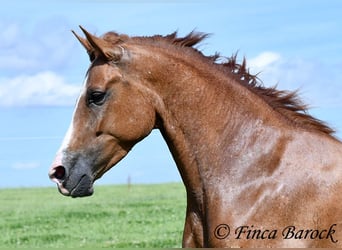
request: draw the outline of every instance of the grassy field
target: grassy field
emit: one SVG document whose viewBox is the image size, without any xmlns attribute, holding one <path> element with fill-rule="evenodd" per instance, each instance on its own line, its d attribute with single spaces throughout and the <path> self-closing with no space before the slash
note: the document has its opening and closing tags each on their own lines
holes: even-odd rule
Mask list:
<svg viewBox="0 0 342 250">
<path fill-rule="evenodd" d="M 181 242 L 185 216 L 186 198 L 183 184 L 132 185 L 129 189 L 127 185 L 109 186 L 95 186 L 95 193 L 92 197 L 74 199 L 60 195 L 56 188 L 1 189 L 0 190 L 0 247 L 10 248 L 29 247 L 58 248 L 85 247 L 89 248 L 140 247 L 154 247 L 158 248 L 167 247 L 181 247 Z"/>
</svg>

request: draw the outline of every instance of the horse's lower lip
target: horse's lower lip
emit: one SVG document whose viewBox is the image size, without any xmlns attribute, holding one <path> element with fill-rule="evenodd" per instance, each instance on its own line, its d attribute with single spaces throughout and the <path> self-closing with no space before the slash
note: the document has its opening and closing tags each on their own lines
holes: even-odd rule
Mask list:
<svg viewBox="0 0 342 250">
<path fill-rule="evenodd" d="M 57 185 L 58 189 L 60 192 L 62 194 L 66 196 L 69 196 L 70 194 L 70 192 L 64 187 L 62 182 L 56 178 L 52 177 L 50 177 L 51 181 L 55 182 Z"/>
<path fill-rule="evenodd" d="M 70 192 L 61 184 L 63 183 L 57 182 L 57 185 L 60 193 L 66 196 L 70 196 Z"/>
<path fill-rule="evenodd" d="M 76 197 L 80 197 L 89 196 L 93 194 L 93 188 L 91 180 L 87 175 L 83 176 L 74 188 L 70 191 L 63 186 L 63 183 L 59 182 L 58 180 L 54 179 L 53 180 L 57 185 L 58 189 L 60 193 L 66 196 L 70 196 L 74 198 Z"/>
</svg>

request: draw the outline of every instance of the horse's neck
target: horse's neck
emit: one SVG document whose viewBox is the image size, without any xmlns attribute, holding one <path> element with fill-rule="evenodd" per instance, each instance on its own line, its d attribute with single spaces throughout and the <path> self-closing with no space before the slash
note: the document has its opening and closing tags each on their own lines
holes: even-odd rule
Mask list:
<svg viewBox="0 0 342 250">
<path fill-rule="evenodd" d="M 169 72 L 162 77 L 164 80 L 157 89 L 163 101 L 163 108 L 159 114 L 162 120 L 160 129 L 172 153 L 184 181 L 189 186 L 188 188 L 197 192 L 202 188 L 201 184 L 204 179 L 217 178 L 220 173 L 227 175 L 227 171 L 235 172 L 231 156 L 241 153 L 250 143 L 256 148 L 268 148 L 262 140 L 272 136 L 276 138 L 275 126 L 279 121 L 271 108 L 266 106 L 262 99 L 251 92 L 234 80 L 218 72 L 204 72 L 205 68 L 196 68 L 190 63 L 174 68 L 175 72 Z M 265 127 L 274 127 L 269 132 Z M 270 148 L 273 144 L 275 140 L 270 140 Z M 165 80 L 168 75 L 168 80 L 165 85 Z"/>
</svg>

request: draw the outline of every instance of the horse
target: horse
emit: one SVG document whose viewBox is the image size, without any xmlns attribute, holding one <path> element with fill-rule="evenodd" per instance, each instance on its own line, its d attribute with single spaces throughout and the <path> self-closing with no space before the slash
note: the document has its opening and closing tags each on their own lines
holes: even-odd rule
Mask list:
<svg viewBox="0 0 342 250">
<path fill-rule="evenodd" d="M 95 36 L 80 26 L 85 38 L 72 31 L 87 52 L 91 63 L 86 75 L 83 89 L 78 99 L 70 126 L 49 171 L 49 178 L 56 183 L 60 192 L 65 196 L 80 197 L 92 195 L 94 182 L 126 156 L 133 146 L 150 134 L 153 129 L 159 129 L 174 159 L 186 189 L 187 205 L 182 243 L 182 247 L 342 247 L 342 144 L 328 125 L 307 113 L 307 107 L 300 99 L 297 92 L 279 90 L 275 87 L 265 87 L 259 77 L 250 73 L 245 59 L 239 64 L 235 53 L 230 58 L 218 55 L 206 56 L 196 46 L 209 36 L 205 33 L 194 31 L 183 37 L 178 36 L 176 32 L 164 36 L 156 35 L 148 37 L 130 36 L 110 31 L 101 36 Z"/>
</svg>

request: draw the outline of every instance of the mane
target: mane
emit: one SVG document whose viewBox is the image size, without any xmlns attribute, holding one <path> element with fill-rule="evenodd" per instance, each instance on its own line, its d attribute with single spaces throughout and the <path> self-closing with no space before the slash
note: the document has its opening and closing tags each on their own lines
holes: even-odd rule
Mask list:
<svg viewBox="0 0 342 250">
<path fill-rule="evenodd" d="M 228 58 L 224 57 L 221 57 L 219 53 L 209 56 L 205 56 L 200 50 L 195 47 L 197 45 L 209 36 L 209 34 L 194 31 L 183 37 L 177 37 L 177 31 L 165 36 L 157 35 L 150 37 L 133 37 L 135 42 L 145 43 L 148 41 L 154 44 L 162 45 L 163 44 L 171 45 L 180 48 L 185 48 L 202 57 L 208 64 L 212 65 L 230 77 L 233 77 L 239 83 L 251 91 L 256 94 L 275 110 L 290 122 L 300 127 L 326 134 L 331 136 L 335 131 L 322 121 L 312 116 L 308 112 L 308 106 L 302 102 L 298 95 L 298 91 L 277 90 L 276 86 L 270 87 L 265 87 L 262 81 L 258 78 L 258 74 L 254 75 L 250 74 L 245 57 L 240 65 L 237 61 L 237 53 Z M 103 37 L 111 41 L 115 40 L 115 43 L 129 39 L 127 36 L 120 36 L 116 33 L 110 32 Z M 221 62 L 223 58 L 225 61 Z"/>
<path fill-rule="evenodd" d="M 280 113 L 291 122 L 303 127 L 330 135 L 336 132 L 324 122 L 312 116 L 308 112 L 309 108 L 307 104 L 303 103 L 298 94 L 298 90 L 294 91 L 280 90 L 276 89 L 276 86 L 270 87 L 265 87 L 260 79 L 255 75 L 250 74 L 249 70 L 246 65 L 247 65 L 246 59 L 244 57 L 242 64 L 237 63 L 237 53 L 229 58 L 227 62 L 221 64 L 222 66 L 227 68 L 230 73 L 243 85 L 258 95 L 275 110 Z"/>
</svg>

